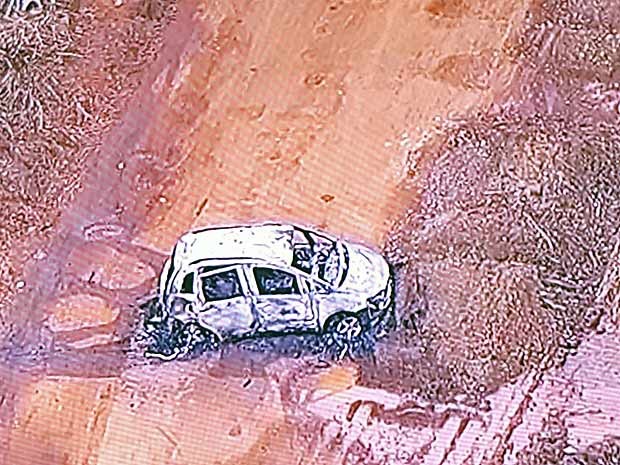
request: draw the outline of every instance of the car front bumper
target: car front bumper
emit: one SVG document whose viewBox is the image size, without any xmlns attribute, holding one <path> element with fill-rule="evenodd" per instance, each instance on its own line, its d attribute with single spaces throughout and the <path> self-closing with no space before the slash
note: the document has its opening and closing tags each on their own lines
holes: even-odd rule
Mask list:
<svg viewBox="0 0 620 465">
<path fill-rule="evenodd" d="M 375 337 L 380 338 L 385 336 L 396 327 L 396 320 L 394 308 L 393 304 L 380 311 L 373 311 L 369 309 L 365 309 L 362 313 L 362 319 L 368 329 Z"/>
<path fill-rule="evenodd" d="M 363 312 L 365 313 L 364 318 L 375 336 L 382 337 L 395 328 L 396 324 L 395 305 L 394 279 L 391 273 L 386 289 L 385 304 L 381 306 L 375 305 L 368 301 L 368 308 Z"/>
</svg>

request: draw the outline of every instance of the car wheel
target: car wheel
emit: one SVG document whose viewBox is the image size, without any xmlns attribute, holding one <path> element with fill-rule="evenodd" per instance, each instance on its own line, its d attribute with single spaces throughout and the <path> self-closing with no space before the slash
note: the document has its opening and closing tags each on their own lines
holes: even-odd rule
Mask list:
<svg viewBox="0 0 620 465">
<path fill-rule="evenodd" d="M 341 312 L 331 317 L 326 326 L 326 330 L 334 336 L 339 341 L 349 343 L 354 342 L 360 339 L 364 331 L 364 327 L 360 318 L 356 314 L 345 312 Z"/>
<path fill-rule="evenodd" d="M 190 322 L 183 327 L 178 334 L 176 341 L 178 349 L 180 349 L 180 356 L 183 358 L 194 358 L 206 352 L 217 350 L 220 346 L 221 342 L 218 336 L 214 333 L 194 322 Z"/>
</svg>

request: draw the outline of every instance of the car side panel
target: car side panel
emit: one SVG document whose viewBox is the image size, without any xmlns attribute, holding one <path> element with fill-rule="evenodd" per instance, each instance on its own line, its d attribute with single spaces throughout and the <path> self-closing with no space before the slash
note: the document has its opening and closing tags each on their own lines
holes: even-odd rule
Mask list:
<svg viewBox="0 0 620 465">
<path fill-rule="evenodd" d="M 327 294 L 315 293 L 313 297 L 313 301 L 318 313 L 319 324 L 321 328 L 324 328 L 326 321 L 333 315 L 340 312 L 350 312 L 355 313 L 364 310 L 366 307 L 365 297 L 354 294 L 338 292 L 334 292 Z"/>
<path fill-rule="evenodd" d="M 246 336 L 252 333 L 254 326 L 255 318 L 252 312 L 252 306 L 250 297 L 243 296 L 216 302 L 211 302 L 204 305 L 194 312 L 196 318 L 202 326 L 213 330 L 223 338 L 233 338 Z"/>
<path fill-rule="evenodd" d="M 174 313 L 173 317 L 183 322 L 196 321 L 202 326 L 214 332 L 223 340 L 247 336 L 252 332 L 255 326 L 256 318 L 252 311 L 252 303 L 243 273 L 238 273 L 243 295 L 222 300 L 207 302 L 203 302 L 199 288 L 199 279 L 194 279 L 194 292 L 190 295 L 178 294 L 191 303 L 185 309 Z M 196 272 L 197 266 L 193 266 L 178 274 L 174 279 L 180 282 L 186 273 Z"/>
<path fill-rule="evenodd" d="M 251 295 L 253 310 L 258 321 L 257 326 L 257 332 L 284 332 L 308 330 L 316 329 L 316 319 L 307 290 L 301 280 L 299 274 L 290 269 L 285 269 L 281 267 L 272 267 L 297 275 L 298 283 L 301 287 L 301 294 L 271 295 L 260 295 L 252 272 L 252 266 L 244 266 L 243 270 L 246 284 Z"/>
<path fill-rule="evenodd" d="M 254 305 L 259 317 L 260 324 L 259 331 L 264 332 L 285 332 L 299 330 L 306 330 L 313 329 L 314 317 L 312 310 L 310 306 L 308 296 L 302 295 L 287 295 L 285 296 L 259 296 L 255 297 Z"/>
</svg>

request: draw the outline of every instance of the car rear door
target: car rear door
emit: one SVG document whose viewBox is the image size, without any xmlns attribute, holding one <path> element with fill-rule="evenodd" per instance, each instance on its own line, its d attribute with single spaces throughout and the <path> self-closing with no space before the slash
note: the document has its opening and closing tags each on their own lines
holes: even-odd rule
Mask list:
<svg viewBox="0 0 620 465">
<path fill-rule="evenodd" d="M 296 273 L 275 267 L 255 265 L 248 267 L 248 280 L 251 287 L 254 310 L 259 320 L 258 331 L 263 332 L 284 332 L 313 329 L 315 321 L 307 290 Z"/>
<path fill-rule="evenodd" d="M 252 332 L 255 320 L 252 310 L 252 302 L 245 277 L 238 266 L 234 266 L 198 274 L 196 286 L 200 304 L 197 310 L 197 318 L 203 326 L 215 329 L 221 335 L 227 337 L 243 336 Z"/>
</svg>

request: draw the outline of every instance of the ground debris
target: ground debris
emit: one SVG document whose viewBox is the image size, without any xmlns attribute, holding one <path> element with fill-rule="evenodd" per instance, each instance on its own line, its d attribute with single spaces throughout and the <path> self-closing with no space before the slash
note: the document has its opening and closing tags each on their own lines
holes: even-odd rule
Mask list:
<svg viewBox="0 0 620 465">
<path fill-rule="evenodd" d="M 517 453 L 517 465 L 615 465 L 620 463 L 620 436 L 607 435 L 602 441 L 595 442 L 579 451 L 569 443 L 566 422 L 561 413 L 553 409 L 543 422 L 542 430 L 532 437 L 530 444 L 524 449 Z"/>
</svg>

